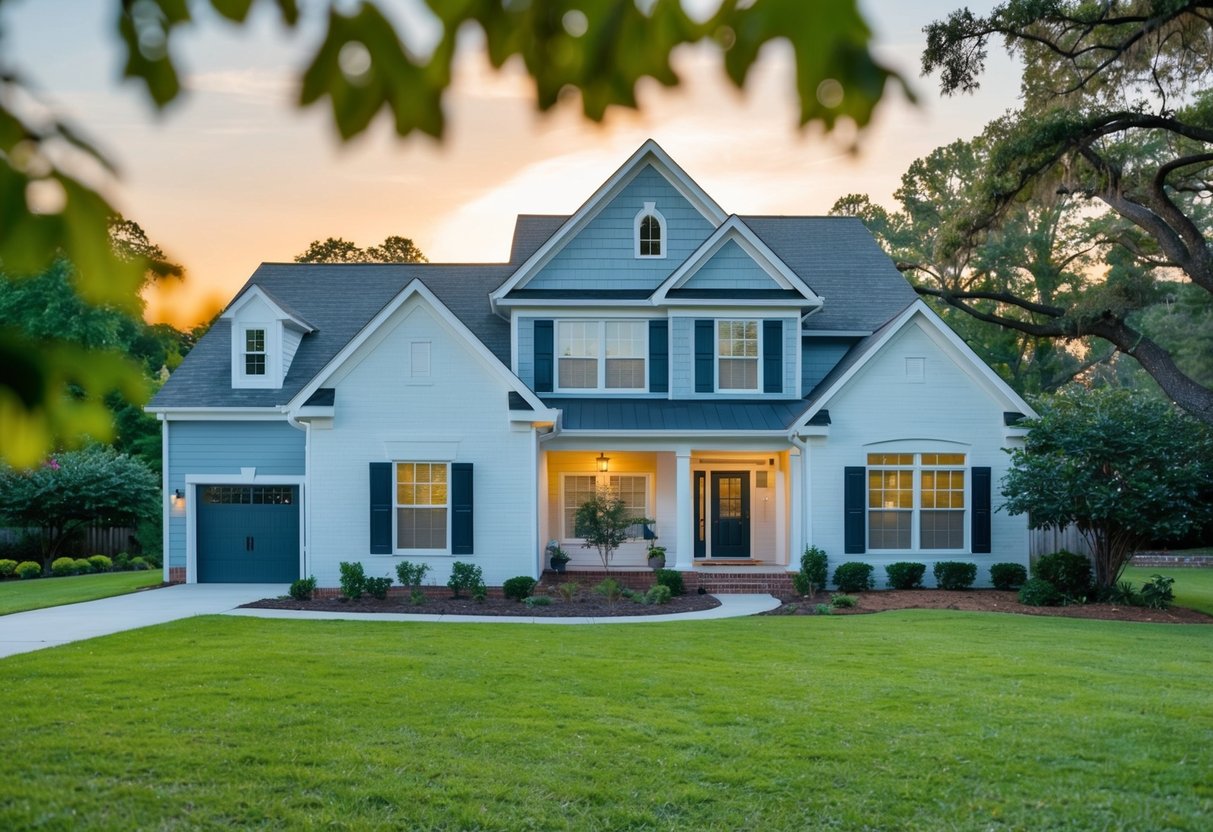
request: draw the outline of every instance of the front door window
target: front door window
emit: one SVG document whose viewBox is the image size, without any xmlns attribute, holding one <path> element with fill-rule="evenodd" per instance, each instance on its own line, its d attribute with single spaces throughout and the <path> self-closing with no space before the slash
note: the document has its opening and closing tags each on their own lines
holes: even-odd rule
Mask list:
<svg viewBox="0 0 1213 832">
<path fill-rule="evenodd" d="M 723 472 L 711 472 L 711 487 L 712 539 L 711 556 L 715 558 L 750 558 L 750 473 L 746 471 Z"/>
</svg>

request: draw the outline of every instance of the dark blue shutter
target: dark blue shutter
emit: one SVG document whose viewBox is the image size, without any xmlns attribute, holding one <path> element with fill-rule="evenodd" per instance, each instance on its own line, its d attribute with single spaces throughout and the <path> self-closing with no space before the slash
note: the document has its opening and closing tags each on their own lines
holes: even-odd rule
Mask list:
<svg viewBox="0 0 1213 832">
<path fill-rule="evenodd" d="M 991 467 L 972 467 L 971 472 L 971 549 L 972 553 L 992 553 L 991 517 Z"/>
<path fill-rule="evenodd" d="M 393 553 L 392 530 L 393 491 L 392 474 L 392 463 L 384 462 L 371 462 L 369 466 L 370 522 L 370 554 L 389 554 Z"/>
<path fill-rule="evenodd" d="M 552 392 L 554 377 L 554 343 L 553 320 L 535 320 L 534 325 L 534 366 L 535 380 L 534 389 L 538 392 Z"/>
<path fill-rule="evenodd" d="M 456 555 L 473 555 L 473 463 L 451 463 L 451 554 Z"/>
<path fill-rule="evenodd" d="M 866 550 L 866 522 L 866 469 L 862 467 L 845 467 L 844 491 L 844 554 L 863 554 Z"/>
<path fill-rule="evenodd" d="M 714 320 L 695 320 L 695 327 L 694 343 L 695 351 L 695 393 L 709 393 L 714 391 Z"/>
<path fill-rule="evenodd" d="M 763 373 L 764 377 L 763 392 L 768 393 L 783 393 L 782 365 L 783 349 L 783 322 L 779 320 L 764 320 L 763 325 Z"/>
<path fill-rule="evenodd" d="M 668 320 L 650 320 L 649 325 L 649 392 L 668 393 L 668 381 L 669 369 L 668 356 L 669 352 L 668 343 Z"/>
</svg>

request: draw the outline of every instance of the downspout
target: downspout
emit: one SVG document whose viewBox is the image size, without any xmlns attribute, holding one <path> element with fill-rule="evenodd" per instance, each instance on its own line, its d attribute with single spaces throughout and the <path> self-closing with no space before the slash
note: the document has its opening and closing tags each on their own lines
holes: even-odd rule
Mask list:
<svg viewBox="0 0 1213 832">
<path fill-rule="evenodd" d="M 801 510 L 800 532 L 802 545 L 806 547 L 812 545 L 811 538 L 812 530 L 810 493 L 811 489 L 809 474 L 809 453 L 807 442 L 799 436 L 794 433 L 790 437 L 792 445 L 800 450 L 801 462 L 801 488 L 804 493 L 800 496 Z M 793 557 L 799 558 L 800 553 L 796 552 Z"/>
<path fill-rule="evenodd" d="M 170 474 L 169 453 L 169 423 L 165 414 L 156 414 L 162 425 L 162 567 L 163 574 L 162 579 L 165 583 L 169 583 L 171 572 L 170 530 L 172 501 L 169 478 Z"/>
<path fill-rule="evenodd" d="M 288 413 L 287 417 L 288 425 L 305 432 L 305 466 L 303 490 L 301 497 L 303 516 L 303 566 L 300 577 L 307 577 L 311 571 L 310 544 L 312 529 L 312 516 L 310 510 L 310 488 L 311 466 L 310 462 L 311 450 L 310 432 L 311 422 L 299 422 L 295 415 Z"/>
</svg>

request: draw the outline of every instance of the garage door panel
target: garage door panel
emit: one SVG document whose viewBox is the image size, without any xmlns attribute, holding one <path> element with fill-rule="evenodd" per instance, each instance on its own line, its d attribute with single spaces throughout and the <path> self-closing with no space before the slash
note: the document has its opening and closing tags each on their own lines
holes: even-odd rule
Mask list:
<svg viewBox="0 0 1213 832">
<path fill-rule="evenodd" d="M 296 486 L 198 486 L 199 499 L 197 517 L 197 569 L 199 582 L 289 582 L 299 577 L 299 514 Z"/>
</svg>

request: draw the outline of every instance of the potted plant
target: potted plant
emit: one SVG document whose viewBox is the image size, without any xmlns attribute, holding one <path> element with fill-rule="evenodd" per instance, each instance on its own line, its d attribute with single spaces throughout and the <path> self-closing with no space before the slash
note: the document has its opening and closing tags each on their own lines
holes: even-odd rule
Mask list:
<svg viewBox="0 0 1213 832">
<path fill-rule="evenodd" d="M 656 570 L 665 568 L 666 560 L 666 548 L 650 543 L 647 552 L 648 566 L 652 569 Z"/>
<path fill-rule="evenodd" d="M 559 545 L 555 540 L 551 540 L 546 548 L 550 559 L 550 567 L 557 573 L 561 574 L 565 573 L 567 564 L 571 558 Z"/>
</svg>

